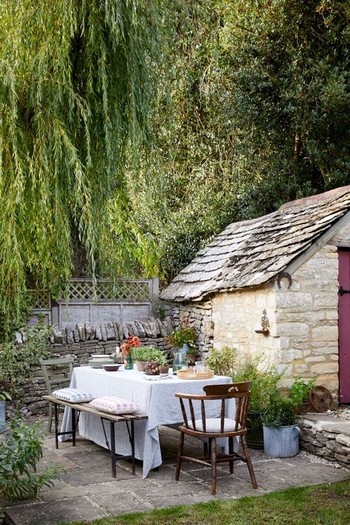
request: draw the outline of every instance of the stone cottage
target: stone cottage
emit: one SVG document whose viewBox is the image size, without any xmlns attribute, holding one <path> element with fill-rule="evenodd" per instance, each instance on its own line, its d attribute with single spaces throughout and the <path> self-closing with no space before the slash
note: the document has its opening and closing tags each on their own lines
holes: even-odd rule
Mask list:
<svg viewBox="0 0 350 525">
<path fill-rule="evenodd" d="M 316 384 L 326 386 L 341 403 L 350 403 L 350 185 L 321 194 L 287 203 L 275 212 L 259 218 L 231 224 L 197 255 L 179 274 L 161 294 L 161 299 L 178 305 L 181 316 L 188 315 L 198 328 L 200 349 L 205 352 L 213 346 L 219 349 L 226 345 L 237 347 L 241 356 L 262 355 L 265 360 L 285 370 L 284 378 L 285 386 L 290 385 L 295 377 L 316 378 Z"/>
</svg>

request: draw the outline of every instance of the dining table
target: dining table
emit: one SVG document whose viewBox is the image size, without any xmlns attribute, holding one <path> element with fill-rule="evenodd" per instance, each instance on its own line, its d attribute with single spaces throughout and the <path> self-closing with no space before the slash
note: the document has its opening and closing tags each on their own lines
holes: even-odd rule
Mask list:
<svg viewBox="0 0 350 525">
<path fill-rule="evenodd" d="M 140 411 L 148 416 L 146 420 L 135 421 L 135 458 L 143 461 L 143 478 L 147 477 L 150 471 L 158 467 L 162 464 L 161 448 L 158 427 L 162 425 L 172 425 L 184 422 L 179 401 L 175 396 L 176 393 L 203 394 L 203 386 L 213 384 L 225 384 L 233 382 L 230 377 L 217 375 L 207 379 L 181 379 L 174 375 L 162 378 L 147 376 L 143 373 L 135 370 L 127 370 L 122 368 L 115 372 L 106 371 L 102 368 L 95 368 L 88 366 L 81 366 L 73 369 L 70 387 L 90 393 L 94 398 L 104 396 L 115 396 L 135 403 Z M 79 419 L 79 434 L 83 437 L 98 444 L 105 448 L 109 448 L 103 427 L 99 418 L 81 411 Z M 117 453 L 124 456 L 130 455 L 131 446 L 126 426 L 118 425 L 115 444 Z M 66 408 L 61 427 L 61 432 L 71 431 L 71 411 Z M 217 405 L 209 416 L 214 417 L 218 416 L 219 405 Z M 199 412 L 195 417 L 200 417 Z"/>
</svg>

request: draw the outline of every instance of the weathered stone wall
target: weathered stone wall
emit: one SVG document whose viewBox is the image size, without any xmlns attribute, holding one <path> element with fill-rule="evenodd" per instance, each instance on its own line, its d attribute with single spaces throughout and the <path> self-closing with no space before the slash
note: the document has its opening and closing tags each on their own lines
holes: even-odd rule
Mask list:
<svg viewBox="0 0 350 525">
<path fill-rule="evenodd" d="M 338 261 L 337 249 L 334 245 L 328 244 L 322 248 L 292 275 L 292 286 L 288 289 L 276 290 L 276 334 L 280 339 L 281 361 L 286 366 L 285 378 L 301 377 L 309 379 L 315 378 L 317 384 L 325 386 L 336 396 L 338 391 Z M 290 379 L 286 386 L 293 381 Z"/>
<path fill-rule="evenodd" d="M 173 350 L 166 338 L 173 330 L 172 318 L 168 317 L 163 321 L 152 317 L 148 322 L 116 323 L 107 323 L 94 327 L 89 323 L 82 323 L 77 325 L 76 329 L 67 328 L 60 331 L 56 326 L 52 328 L 51 344 L 53 356 L 63 356 L 72 355 L 76 356 L 76 365 L 87 364 L 92 354 L 110 354 L 116 351 L 116 345 L 125 341 L 129 335 L 135 335 L 139 337 L 143 346 L 151 346 L 164 350 L 169 356 Z M 47 413 L 47 403 L 41 400 L 41 396 L 47 391 L 40 367 L 32 367 L 32 376 L 21 390 L 19 394 L 20 406 L 34 414 Z"/>
<path fill-rule="evenodd" d="M 242 360 L 248 357 L 261 356 L 269 362 L 276 363 L 280 362 L 280 345 L 279 338 L 276 332 L 276 295 L 272 285 L 268 284 L 260 288 L 216 294 L 212 297 L 214 332 L 214 346 L 219 349 L 226 345 L 236 347 Z M 269 334 L 261 333 L 261 320 L 265 311 L 269 322 Z"/>
<path fill-rule="evenodd" d="M 335 462 L 344 467 L 350 469 L 350 421 L 344 421 L 338 418 L 321 414 L 315 415 L 307 415 L 300 419 L 299 425 L 301 430 L 300 437 L 300 442 L 301 448 L 319 457 Z"/>
<path fill-rule="evenodd" d="M 182 304 L 179 306 L 173 306 L 173 318 L 174 326 L 177 327 L 180 321 L 187 317 L 190 321 L 190 325 L 195 327 L 198 335 L 197 336 L 196 346 L 200 355 L 204 357 L 209 350 L 213 346 L 214 328 L 212 316 L 212 308 L 211 301 L 207 300 L 200 303 Z"/>
</svg>

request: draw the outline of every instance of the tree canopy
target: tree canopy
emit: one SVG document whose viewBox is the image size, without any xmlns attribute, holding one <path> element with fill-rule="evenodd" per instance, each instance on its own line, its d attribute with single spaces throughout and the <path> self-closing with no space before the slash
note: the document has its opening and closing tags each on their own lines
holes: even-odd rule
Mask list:
<svg viewBox="0 0 350 525">
<path fill-rule="evenodd" d="M 150 178 L 162 199 L 159 207 L 156 199 L 151 215 L 143 210 L 142 202 L 149 202 L 153 190 L 146 187 L 139 195 L 135 219 L 158 239 L 160 267 L 169 276 L 175 275 L 211 237 L 232 221 L 245 219 L 271 212 L 287 201 L 350 183 L 350 4 L 343 0 L 312 0 L 305 2 L 294 0 L 204 0 L 186 5 L 178 1 L 172 15 L 175 21 L 171 65 L 165 73 L 172 86 L 160 97 L 154 160 L 129 181 L 129 191 L 137 183 L 139 175 Z M 164 116 L 165 100 L 170 100 L 171 118 Z"/>
<path fill-rule="evenodd" d="M 126 148 L 135 155 L 147 137 L 148 107 L 153 95 L 152 64 L 157 58 L 159 19 L 158 2 L 97 0 L 58 0 L 54 2 L 22 0 L 2 0 L 0 8 L 0 70 L 0 200 L 1 204 L 0 239 L 0 315 L 14 318 L 19 311 L 28 283 L 58 293 L 72 274 L 74 246 L 78 243 L 86 253 L 90 273 L 94 274 L 98 260 L 102 265 L 104 252 L 101 246 L 108 220 L 107 206 L 114 189 L 123 184 L 121 168 L 124 162 Z"/>
</svg>

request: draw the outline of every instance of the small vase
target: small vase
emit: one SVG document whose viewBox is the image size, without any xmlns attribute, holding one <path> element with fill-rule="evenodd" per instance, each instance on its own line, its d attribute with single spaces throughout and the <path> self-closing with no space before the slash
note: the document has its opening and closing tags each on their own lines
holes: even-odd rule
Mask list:
<svg viewBox="0 0 350 525">
<path fill-rule="evenodd" d="M 132 370 L 133 368 L 133 360 L 131 355 L 128 355 L 125 360 L 125 369 L 128 370 Z"/>
<path fill-rule="evenodd" d="M 144 372 L 144 367 L 145 369 L 144 364 L 146 364 L 142 361 L 137 360 L 135 361 L 137 369 L 140 372 Z"/>
</svg>

